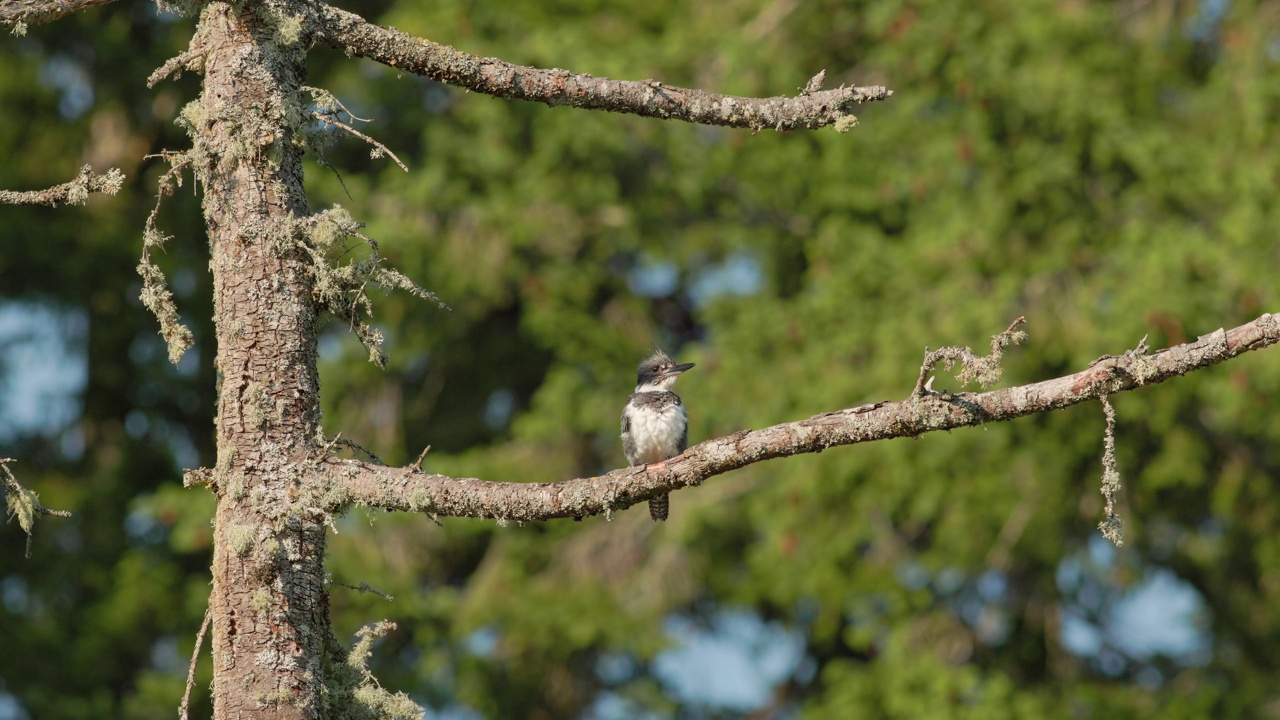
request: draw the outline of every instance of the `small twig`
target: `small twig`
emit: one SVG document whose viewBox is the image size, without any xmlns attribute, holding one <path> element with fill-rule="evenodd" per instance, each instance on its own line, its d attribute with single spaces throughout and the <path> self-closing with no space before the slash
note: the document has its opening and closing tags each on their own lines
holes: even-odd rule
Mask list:
<svg viewBox="0 0 1280 720">
<path fill-rule="evenodd" d="M 333 125 L 359 138 L 372 145 L 376 148 L 376 152 L 384 153 L 392 158 L 399 167 L 406 172 L 408 172 L 407 166 L 388 148 L 378 141 L 329 115 L 314 110 L 313 116 L 324 123 Z"/>
<path fill-rule="evenodd" d="M 342 439 L 337 442 L 342 446 L 363 454 L 376 464 L 381 465 L 387 465 L 377 454 L 353 441 Z"/>
<path fill-rule="evenodd" d="M 428 453 L 431 449 L 431 445 L 427 445 L 416 460 L 411 467 L 415 468 L 418 472 L 422 470 L 422 463 Z"/>
<path fill-rule="evenodd" d="M 376 240 L 352 229 L 349 234 L 362 240 L 368 244 L 376 255 L 380 255 L 379 246 Z M 364 223 L 362 223 L 356 227 L 364 227 Z"/>
<path fill-rule="evenodd" d="M 362 118 L 355 115 L 331 92 L 327 90 L 310 86 L 302 86 L 300 89 L 326 98 L 339 108 L 350 118 L 354 121 L 367 122 L 372 122 L 372 119 Z"/>
<path fill-rule="evenodd" d="M 820 91 L 824 82 L 826 70 L 823 69 L 810 79 L 803 90 L 801 91 L 803 95 L 810 95 L 819 91 Z"/>
<path fill-rule="evenodd" d="M 1115 411 L 1106 394 L 1100 397 L 1106 419 L 1106 426 L 1104 436 L 1103 472 L 1101 486 L 1101 491 L 1106 500 L 1105 509 L 1105 518 L 1098 526 L 1104 537 L 1118 547 L 1124 545 L 1124 523 L 1115 510 L 1115 495 L 1121 490 L 1121 481 L 1115 447 L 1115 428 L 1116 424 Z"/>
<path fill-rule="evenodd" d="M 991 355 L 979 358 L 970 347 L 950 346 L 931 351 L 927 350 L 915 388 L 912 395 L 918 397 L 933 393 L 930 373 L 936 365 L 940 364 L 949 372 L 958 361 L 964 367 L 957 377 L 963 386 L 976 380 L 983 389 L 998 383 L 1003 371 L 1000 365 L 1004 352 L 1009 346 L 1019 344 L 1027 339 L 1027 334 L 1019 328 L 1025 323 L 1025 317 L 1019 317 L 1003 332 L 993 336 L 991 344 Z"/>
<path fill-rule="evenodd" d="M 1150 334 L 1146 334 L 1134 349 L 1126 350 L 1124 353 L 1116 355 L 1102 355 L 1088 364 L 1091 368 L 1105 361 L 1123 358 L 1130 359 L 1135 359 L 1146 355 L 1149 351 L 1147 340 Z"/>
<path fill-rule="evenodd" d="M 333 439 L 328 442 L 318 455 L 322 459 L 329 456 L 332 449 L 341 441 L 342 434 L 340 431 Z"/>
<path fill-rule="evenodd" d="M 393 601 L 394 597 L 370 585 L 366 582 L 363 582 L 358 586 L 337 582 L 331 584 L 361 592 L 365 592 L 377 595 L 388 601 Z"/>
<path fill-rule="evenodd" d="M 325 446 L 321 449 L 317 455 L 321 460 L 328 458 L 335 447 L 339 447 L 348 448 L 363 454 L 376 464 L 385 465 L 379 456 L 356 442 L 344 439 L 340 431 L 333 439 L 329 440 Z"/>
<path fill-rule="evenodd" d="M 332 165 L 322 151 L 316 149 L 317 160 L 317 164 L 330 170 L 335 176 L 348 199 L 353 200 L 350 192 L 346 185 L 344 180 L 337 168 Z"/>
<path fill-rule="evenodd" d="M 181 70 L 196 70 L 197 66 L 192 61 L 198 58 L 203 58 L 204 52 L 200 50 L 189 49 L 166 61 L 147 78 L 147 87 L 152 88 L 161 81 Z"/>
<path fill-rule="evenodd" d="M 188 488 L 200 485 L 210 485 L 213 481 L 213 474 L 210 469 L 201 467 L 193 469 L 184 469 L 183 480 L 183 486 Z"/>
<path fill-rule="evenodd" d="M 184 693 L 179 710 L 179 720 L 188 720 L 188 710 L 191 693 L 195 682 L 195 673 L 199 654 L 207 630 L 211 622 L 211 608 L 207 607 L 202 624 L 197 635 L 191 659 Z"/>
</svg>

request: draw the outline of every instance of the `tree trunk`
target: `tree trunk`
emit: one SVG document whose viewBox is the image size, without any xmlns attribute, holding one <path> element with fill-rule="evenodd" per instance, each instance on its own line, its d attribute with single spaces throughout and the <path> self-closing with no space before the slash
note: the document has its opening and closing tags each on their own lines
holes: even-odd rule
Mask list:
<svg viewBox="0 0 1280 720">
<path fill-rule="evenodd" d="M 191 112 L 197 174 L 204 187 L 203 204 L 211 247 L 218 369 L 217 466 L 213 479 L 217 499 L 212 599 L 215 718 L 320 718 L 322 663 L 328 630 L 327 598 L 323 587 L 324 516 L 311 511 L 305 480 L 310 459 L 316 455 L 320 414 L 316 350 L 316 309 L 312 298 L 313 280 L 300 229 L 309 212 L 303 189 L 302 151 L 295 137 L 303 104 L 298 92 L 304 75 L 304 53 L 282 41 L 280 32 L 251 13 L 240 14 L 217 2 L 204 10 L 196 40 L 205 52 L 205 78 L 198 113 Z"/>
</svg>

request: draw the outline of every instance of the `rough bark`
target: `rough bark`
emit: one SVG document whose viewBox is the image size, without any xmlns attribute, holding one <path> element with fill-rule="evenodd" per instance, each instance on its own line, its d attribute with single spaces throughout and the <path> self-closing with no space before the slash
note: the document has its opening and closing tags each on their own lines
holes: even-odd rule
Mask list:
<svg viewBox="0 0 1280 720">
<path fill-rule="evenodd" d="M 624 468 L 599 476 L 548 484 L 488 481 L 423 473 L 417 466 L 392 468 L 351 460 L 327 460 L 324 465 L 330 487 L 331 510 L 353 503 L 372 507 L 519 522 L 612 513 L 661 494 L 700 484 L 707 478 L 765 460 L 821 451 L 831 447 L 904 437 L 1007 420 L 1063 408 L 1171 379 L 1280 342 L 1280 319 L 1267 313 L 1256 320 L 1228 331 L 1218 330 L 1192 342 L 1149 353 L 1133 352 L 1102 358 L 1081 372 L 1041 382 L 982 393 L 951 393 L 917 389 L 907 400 L 883 402 L 821 414 L 810 419 L 742 432 L 700 443 L 666 464 L 661 472 L 651 472 L 642 467 Z"/>
<path fill-rule="evenodd" d="M 328 632 L 328 608 L 323 586 L 325 531 L 322 517 L 307 511 L 305 473 L 319 427 L 319 388 L 316 361 L 316 312 L 310 270 L 296 230 L 309 211 L 303 189 L 302 152 L 294 136 L 303 74 L 303 52 L 280 41 L 274 30 L 251 14 L 240 15 L 218 2 L 204 9 L 195 40 L 206 56 L 203 90 L 193 130 L 195 167 L 204 189 L 203 203 L 211 248 L 219 386 L 217 414 L 218 460 L 212 484 L 217 493 L 211 606 L 214 718 L 318 718 L 321 714 L 322 661 Z"/>
</svg>

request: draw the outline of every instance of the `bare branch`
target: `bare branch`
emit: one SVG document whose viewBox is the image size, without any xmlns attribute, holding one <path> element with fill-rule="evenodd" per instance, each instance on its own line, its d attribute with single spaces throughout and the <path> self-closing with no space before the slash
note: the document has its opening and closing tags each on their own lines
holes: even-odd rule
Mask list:
<svg viewBox="0 0 1280 720">
<path fill-rule="evenodd" d="M 332 582 L 333 585 L 346 588 L 360 592 L 364 592 L 374 594 L 388 601 L 394 601 L 394 597 L 379 589 L 370 585 L 366 582 L 362 582 L 359 586 L 336 582 Z"/>
<path fill-rule="evenodd" d="M 90 165 L 84 165 L 75 180 L 43 190 L 31 191 L 10 191 L 0 190 L 0 205 L 49 205 L 54 207 L 62 203 L 81 205 L 85 204 L 90 193 L 99 192 L 114 196 L 120 189 L 125 177 L 118 169 L 113 168 L 103 174 L 94 174 Z"/>
<path fill-rule="evenodd" d="M 807 420 L 738 433 L 704 442 L 667 462 L 662 471 L 650 472 L 643 466 L 618 469 L 604 475 L 548 484 L 538 483 L 495 482 L 422 473 L 416 465 L 393 469 L 350 460 L 327 459 L 319 468 L 333 486 L 330 510 L 353 504 L 450 516 L 477 517 L 519 522 L 612 513 L 661 494 L 696 485 L 710 477 L 765 460 L 822 451 L 830 447 L 882 440 L 1007 420 L 1066 407 L 1167 380 L 1280 342 L 1280 320 L 1266 313 L 1256 320 L 1228 331 L 1218 330 L 1191 342 L 1144 355 L 1134 352 L 1096 362 L 1084 371 L 1046 381 L 979 394 L 967 393 L 914 395 L 903 401 L 877 403 L 818 415 Z"/>
<path fill-rule="evenodd" d="M 761 130 L 771 128 L 780 131 L 818 128 L 831 125 L 844 132 L 856 124 L 853 108 L 864 102 L 888 99 L 893 92 L 883 87 L 842 87 L 825 91 L 803 92 L 797 97 L 750 98 L 724 95 L 668 85 L 655 81 L 618 81 L 556 69 L 544 69 L 515 65 L 499 59 L 476 56 L 396 30 L 372 24 L 357 15 L 328 5 L 321 5 L 320 41 L 342 51 L 468 90 L 497 97 L 669 119 L 677 119 L 695 123 Z"/>
<path fill-rule="evenodd" d="M 318 110 L 312 112 L 312 116 L 325 125 L 332 125 L 372 145 L 371 156 L 376 159 L 387 154 L 403 171 L 408 172 L 407 166 L 385 145 L 340 120 L 339 113 L 344 114 L 353 122 L 371 122 L 371 119 L 361 118 L 352 113 L 333 93 L 323 89 L 309 86 L 302 86 L 301 90 L 311 93 L 315 99 Z"/>
<path fill-rule="evenodd" d="M 84 9 L 109 4 L 116 0 L 0 0 L 0 26 L 13 26 L 17 35 L 25 34 L 25 26 L 31 24 L 42 24 L 51 22 Z"/>
<path fill-rule="evenodd" d="M 191 693 L 194 686 L 197 663 L 200 651 L 207 631 L 211 621 L 212 611 L 210 607 L 206 607 L 206 613 L 197 634 L 190 664 L 185 688 L 179 710 L 179 720 L 189 720 L 188 710 Z"/>
<path fill-rule="evenodd" d="M 313 112 L 313 117 L 326 124 L 332 125 L 374 146 L 373 157 L 377 158 L 384 154 L 390 156 L 394 162 L 406 172 L 408 172 L 407 166 L 396 156 L 394 152 L 378 141 L 329 115 L 319 112 Z"/>
</svg>

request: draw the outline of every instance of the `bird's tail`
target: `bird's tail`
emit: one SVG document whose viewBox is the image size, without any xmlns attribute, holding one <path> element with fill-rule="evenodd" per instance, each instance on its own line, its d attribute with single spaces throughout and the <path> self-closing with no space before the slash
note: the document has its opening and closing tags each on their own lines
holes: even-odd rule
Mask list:
<svg viewBox="0 0 1280 720">
<path fill-rule="evenodd" d="M 665 521 L 668 519 L 670 502 L 668 493 L 651 498 L 648 503 L 651 517 L 654 521 Z"/>
</svg>

